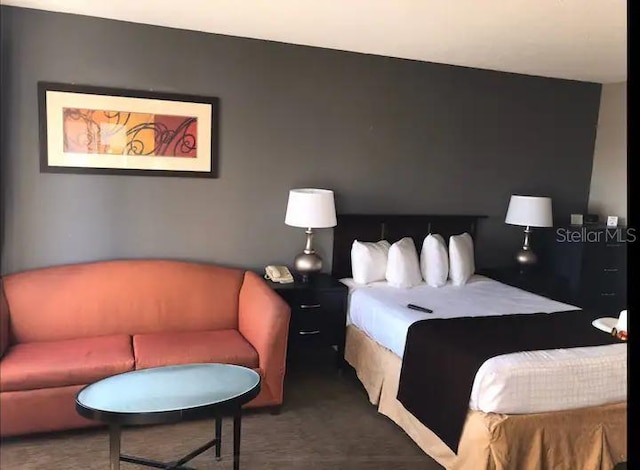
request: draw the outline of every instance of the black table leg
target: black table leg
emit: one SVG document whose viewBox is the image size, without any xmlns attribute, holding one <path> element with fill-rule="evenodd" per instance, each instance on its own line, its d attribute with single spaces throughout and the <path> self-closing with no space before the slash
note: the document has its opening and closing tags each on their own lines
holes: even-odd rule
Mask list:
<svg viewBox="0 0 640 470">
<path fill-rule="evenodd" d="M 239 470 L 240 466 L 240 450 L 241 428 L 241 411 L 239 408 L 233 417 L 234 424 L 233 437 L 233 470 Z"/>
<path fill-rule="evenodd" d="M 221 460 L 221 443 L 222 431 L 221 433 L 222 427 L 222 416 L 215 416 L 215 438 L 216 442 L 215 451 L 215 457 L 217 461 Z"/>
<path fill-rule="evenodd" d="M 110 470 L 120 470 L 120 455 L 121 433 L 121 427 L 118 425 L 110 425 L 109 429 L 110 439 Z"/>
</svg>

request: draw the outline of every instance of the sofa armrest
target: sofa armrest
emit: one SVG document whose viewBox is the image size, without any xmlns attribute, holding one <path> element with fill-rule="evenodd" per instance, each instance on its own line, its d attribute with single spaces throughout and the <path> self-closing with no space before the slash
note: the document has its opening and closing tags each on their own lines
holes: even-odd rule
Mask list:
<svg viewBox="0 0 640 470">
<path fill-rule="evenodd" d="M 240 292 L 239 301 L 238 330 L 257 351 L 259 360 L 259 366 L 264 375 L 264 380 L 278 403 L 282 403 L 290 313 L 290 309 L 287 303 L 275 292 L 271 289 L 261 277 L 254 273 L 246 271 Z"/>
<path fill-rule="evenodd" d="M 0 359 L 4 354 L 9 345 L 9 309 L 4 290 L 4 288 L 1 278 L 0 281 Z"/>
</svg>

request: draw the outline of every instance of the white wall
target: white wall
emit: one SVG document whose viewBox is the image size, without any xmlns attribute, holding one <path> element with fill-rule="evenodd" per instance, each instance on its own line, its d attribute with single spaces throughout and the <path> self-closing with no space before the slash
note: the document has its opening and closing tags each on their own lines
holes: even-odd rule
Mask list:
<svg viewBox="0 0 640 470">
<path fill-rule="evenodd" d="M 627 216 L 627 82 L 620 83 L 603 85 L 602 90 L 597 133 L 594 152 L 594 159 L 588 206 L 590 213 L 599 214 L 604 221 L 608 215 L 618 215 L 620 224 L 625 224 Z"/>
</svg>

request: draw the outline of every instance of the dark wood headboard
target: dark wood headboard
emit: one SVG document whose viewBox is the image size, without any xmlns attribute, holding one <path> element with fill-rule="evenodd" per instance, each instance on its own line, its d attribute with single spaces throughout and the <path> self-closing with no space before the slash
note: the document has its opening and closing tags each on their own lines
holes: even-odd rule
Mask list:
<svg viewBox="0 0 640 470">
<path fill-rule="evenodd" d="M 337 218 L 337 225 L 334 229 L 332 275 L 338 278 L 351 277 L 351 248 L 354 240 L 374 242 L 384 239 L 393 243 L 404 237 L 411 237 L 414 241 L 417 251 L 420 252 L 424 238 L 431 233 L 441 234 L 447 243 L 449 236 L 466 232 L 475 238 L 478 221 L 487 216 L 479 215 L 384 215 L 362 214 L 339 214 Z"/>
</svg>

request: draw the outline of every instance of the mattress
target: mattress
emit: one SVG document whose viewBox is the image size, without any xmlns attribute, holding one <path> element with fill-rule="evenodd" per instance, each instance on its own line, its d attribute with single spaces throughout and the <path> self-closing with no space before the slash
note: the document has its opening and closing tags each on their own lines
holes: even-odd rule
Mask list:
<svg viewBox="0 0 640 470">
<path fill-rule="evenodd" d="M 486 412 L 515 414 L 565 410 L 620 402 L 627 400 L 627 352 L 626 343 L 602 346 L 538 351 L 527 351 L 497 356 L 486 361 L 477 371 L 470 398 L 470 409 Z M 381 345 L 402 358 L 408 329 L 414 321 L 431 318 L 452 318 L 462 316 L 482 316 L 520 313 L 553 312 L 578 309 L 573 306 L 542 297 L 479 275 L 474 275 L 467 284 L 460 286 L 446 285 L 436 289 L 424 284 L 408 289 L 399 289 L 382 282 L 359 286 L 349 279 L 342 280 L 350 289 L 347 322 L 353 324 Z M 408 302 L 432 309 L 432 314 L 406 308 Z"/>
</svg>

